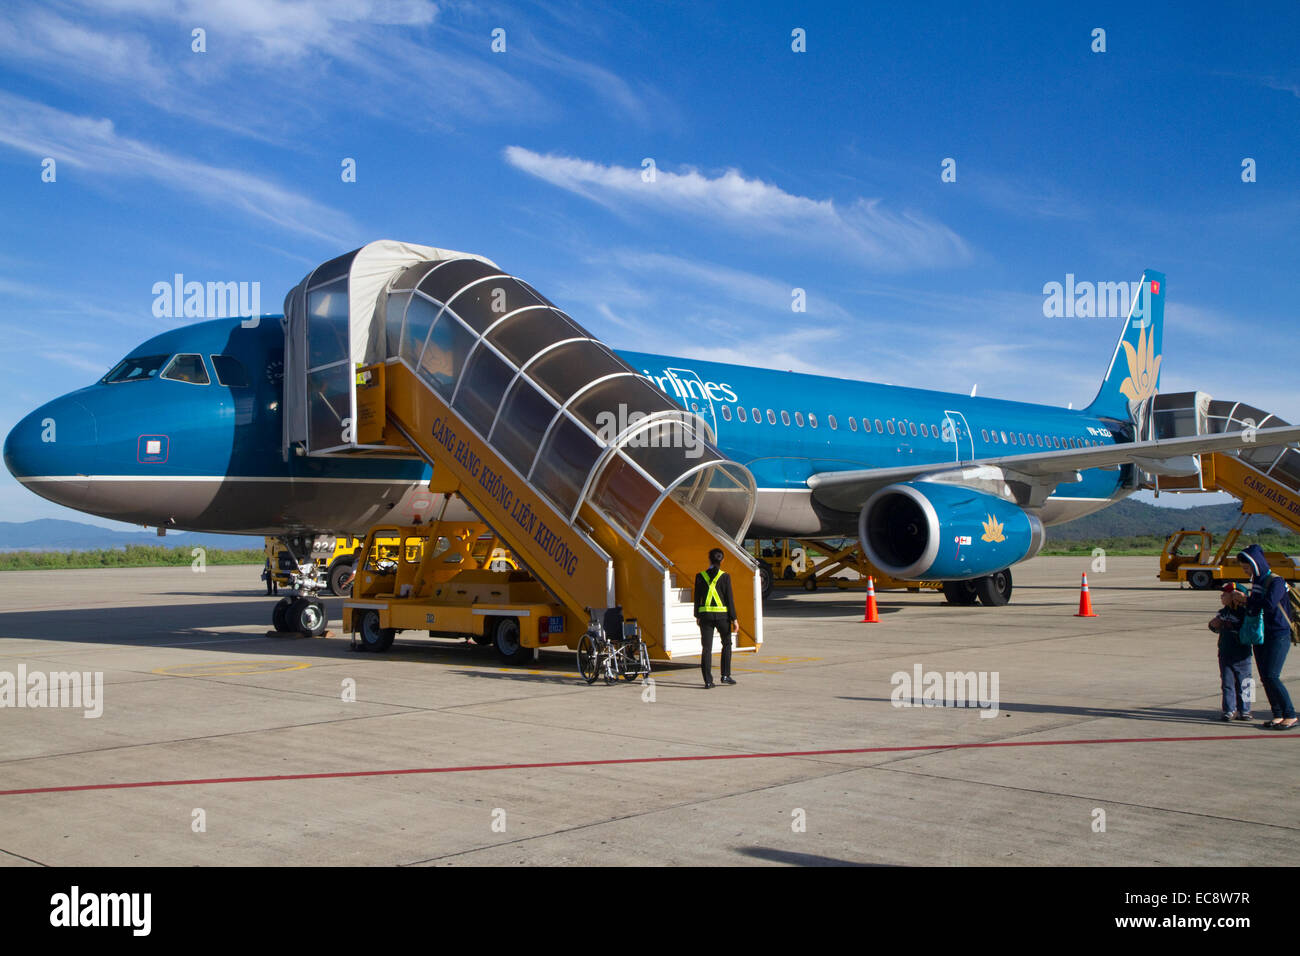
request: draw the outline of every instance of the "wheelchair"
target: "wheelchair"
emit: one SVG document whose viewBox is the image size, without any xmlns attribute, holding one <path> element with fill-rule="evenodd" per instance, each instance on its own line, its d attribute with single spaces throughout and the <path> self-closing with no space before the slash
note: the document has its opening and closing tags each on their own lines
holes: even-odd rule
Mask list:
<svg viewBox="0 0 1300 956">
<path fill-rule="evenodd" d="M 627 682 L 633 682 L 643 675 L 649 677 L 651 669 L 647 647 L 641 638 L 639 624 L 635 618 L 624 619 L 621 606 L 607 609 L 602 612 L 587 608 L 590 619 L 588 628 L 579 641 L 577 649 L 578 672 L 589 685 L 602 677 L 606 684 L 614 684 L 620 677 Z"/>
</svg>

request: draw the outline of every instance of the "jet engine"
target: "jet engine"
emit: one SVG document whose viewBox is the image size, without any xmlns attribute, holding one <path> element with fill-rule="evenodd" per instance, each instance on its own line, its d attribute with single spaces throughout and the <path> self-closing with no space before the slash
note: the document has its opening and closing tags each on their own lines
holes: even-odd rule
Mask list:
<svg viewBox="0 0 1300 956">
<path fill-rule="evenodd" d="M 869 560 L 883 571 L 902 580 L 957 581 L 986 576 L 1038 554 L 1046 537 L 1041 520 L 1012 503 L 995 496 L 961 486 L 931 482 L 892 483 L 873 494 L 860 512 L 859 539 Z"/>
</svg>

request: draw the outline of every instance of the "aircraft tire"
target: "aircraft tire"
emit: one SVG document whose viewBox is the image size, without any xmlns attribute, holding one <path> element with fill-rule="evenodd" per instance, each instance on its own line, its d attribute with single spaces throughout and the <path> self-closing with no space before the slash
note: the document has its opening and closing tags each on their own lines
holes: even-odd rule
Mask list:
<svg viewBox="0 0 1300 956">
<path fill-rule="evenodd" d="M 292 599 L 286 597 L 279 600 L 273 609 L 272 620 L 274 630 L 281 633 L 289 631 L 289 623 L 287 618 L 288 610 L 293 603 Z"/>
<path fill-rule="evenodd" d="M 323 634 L 327 628 L 328 618 L 324 605 L 318 599 L 300 598 L 293 601 L 285 616 L 289 630 L 315 637 Z"/>
<path fill-rule="evenodd" d="M 1012 579 L 1009 567 L 978 579 L 974 582 L 980 603 L 986 606 L 1004 606 L 1009 602 L 1012 591 Z"/>
<path fill-rule="evenodd" d="M 387 651 L 391 646 L 395 637 L 395 630 L 391 628 L 381 628 L 378 611 L 370 608 L 361 617 L 358 630 L 362 646 L 367 650 L 377 652 Z"/>
<path fill-rule="evenodd" d="M 959 606 L 970 606 L 976 603 L 979 596 L 975 587 L 975 582 L 968 580 L 946 581 L 941 586 L 948 603 Z"/>
</svg>

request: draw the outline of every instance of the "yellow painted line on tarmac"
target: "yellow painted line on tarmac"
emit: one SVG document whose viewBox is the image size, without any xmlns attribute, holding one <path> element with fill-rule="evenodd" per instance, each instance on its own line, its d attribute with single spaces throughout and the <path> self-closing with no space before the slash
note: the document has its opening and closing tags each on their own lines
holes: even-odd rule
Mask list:
<svg viewBox="0 0 1300 956">
<path fill-rule="evenodd" d="M 240 676 L 301 670 L 311 666 L 310 662 L 283 660 L 251 660 L 249 661 L 222 661 L 160 668 L 154 669 L 151 673 L 167 676 L 196 677 L 229 676 Z"/>
</svg>

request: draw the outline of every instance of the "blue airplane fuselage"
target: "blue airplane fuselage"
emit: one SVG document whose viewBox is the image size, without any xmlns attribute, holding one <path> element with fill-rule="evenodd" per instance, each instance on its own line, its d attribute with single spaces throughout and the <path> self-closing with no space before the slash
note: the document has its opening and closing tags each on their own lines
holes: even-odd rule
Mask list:
<svg viewBox="0 0 1300 956">
<path fill-rule="evenodd" d="M 159 374 L 173 356 L 201 355 L 206 385 L 151 374 L 138 380 L 102 381 L 49 402 L 18 422 L 4 443 L 4 459 L 10 471 L 34 492 L 75 509 L 133 523 L 214 532 L 269 534 L 302 531 L 359 531 L 380 520 L 404 520 L 429 510 L 428 467 L 423 462 L 395 459 L 282 456 L 282 383 L 284 337 L 278 318 L 268 316 L 249 329 L 238 319 L 219 319 L 165 332 L 135 348 L 127 359 L 157 357 Z M 678 403 L 704 416 L 724 454 L 750 468 L 760 491 L 751 536 L 855 534 L 857 516 L 815 506 L 806 480 L 815 473 L 955 461 L 1129 439 L 1122 424 L 1077 410 L 633 352 L 617 354 Z M 1085 470 L 1080 481 L 1058 486 L 1041 510 L 1041 521 L 1049 525 L 1097 510 L 1132 490 L 1131 468 Z"/>
</svg>

